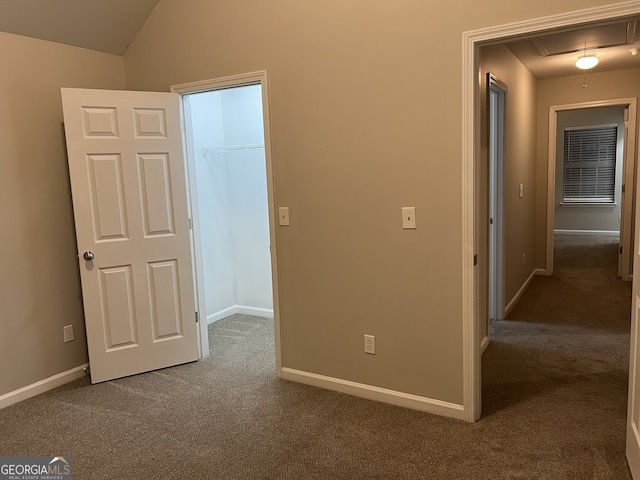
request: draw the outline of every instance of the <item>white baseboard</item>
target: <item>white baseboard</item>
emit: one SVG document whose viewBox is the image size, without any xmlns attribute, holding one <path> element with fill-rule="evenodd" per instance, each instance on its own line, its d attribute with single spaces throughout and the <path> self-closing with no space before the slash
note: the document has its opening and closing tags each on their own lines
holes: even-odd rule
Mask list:
<svg viewBox="0 0 640 480">
<path fill-rule="evenodd" d="M 282 368 L 282 378 L 287 380 L 348 394 L 372 400 L 443 416 L 464 420 L 465 416 L 464 407 L 460 405 L 401 392 L 340 379 L 288 368 Z"/>
<path fill-rule="evenodd" d="M 209 315 L 207 315 L 207 324 L 211 324 L 236 313 L 235 309 L 235 305 L 230 307 L 229 307 Z"/>
<path fill-rule="evenodd" d="M 508 315 L 513 308 L 526 290 L 533 279 L 535 275 L 542 275 L 546 274 L 546 271 L 542 269 L 534 269 L 514 296 L 505 307 L 504 318 Z"/>
<path fill-rule="evenodd" d="M 237 313 L 256 316 L 269 318 L 273 318 L 274 313 L 273 309 L 268 309 L 256 307 L 247 306 L 243 305 L 236 305 Z"/>
<path fill-rule="evenodd" d="M 0 409 L 4 408 L 19 402 L 35 396 L 77 379 L 85 375 L 85 368 L 90 365 L 87 363 L 32 384 L 0 396 Z"/>
<path fill-rule="evenodd" d="M 207 316 L 207 324 L 209 325 L 229 316 L 235 314 L 243 314 L 264 317 L 269 318 L 273 318 L 274 313 L 273 309 L 268 309 L 243 305 L 234 305 Z"/>
<path fill-rule="evenodd" d="M 591 230 L 576 230 L 558 229 L 554 229 L 554 234 L 563 235 L 563 234 L 580 235 L 592 235 L 615 236 L 620 236 L 620 231 L 613 231 Z"/>
<path fill-rule="evenodd" d="M 485 351 L 489 344 L 489 339 L 488 335 L 484 337 L 481 342 L 481 355 Z"/>
</svg>

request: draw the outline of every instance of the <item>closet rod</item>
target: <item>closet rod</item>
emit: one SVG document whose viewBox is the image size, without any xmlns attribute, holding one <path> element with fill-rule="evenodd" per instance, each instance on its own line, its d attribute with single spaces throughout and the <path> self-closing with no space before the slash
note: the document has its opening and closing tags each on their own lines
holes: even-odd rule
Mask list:
<svg viewBox="0 0 640 480">
<path fill-rule="evenodd" d="M 203 148 L 203 154 L 205 155 L 213 153 L 225 152 L 240 151 L 256 150 L 260 149 L 264 149 L 264 144 L 249 144 L 245 145 L 238 145 L 222 147 L 208 148 Z"/>
</svg>

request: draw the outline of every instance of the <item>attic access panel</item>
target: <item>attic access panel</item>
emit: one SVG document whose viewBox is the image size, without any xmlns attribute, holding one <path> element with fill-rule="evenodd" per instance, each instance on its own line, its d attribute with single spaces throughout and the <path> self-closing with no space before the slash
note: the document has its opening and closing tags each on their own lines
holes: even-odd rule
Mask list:
<svg viewBox="0 0 640 480">
<path fill-rule="evenodd" d="M 610 47 L 632 44 L 638 39 L 639 31 L 638 21 L 633 20 L 627 22 L 594 26 L 589 27 L 577 30 L 561 32 L 542 36 L 530 39 L 542 56 L 548 56 L 557 55 L 575 52 L 585 49 L 605 48 Z"/>
</svg>

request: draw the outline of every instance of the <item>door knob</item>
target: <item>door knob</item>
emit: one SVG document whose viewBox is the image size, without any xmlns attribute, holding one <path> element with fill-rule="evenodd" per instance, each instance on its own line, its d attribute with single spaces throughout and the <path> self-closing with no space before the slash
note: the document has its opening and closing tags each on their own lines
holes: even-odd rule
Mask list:
<svg viewBox="0 0 640 480">
<path fill-rule="evenodd" d="M 83 257 L 86 261 L 90 261 L 94 259 L 94 253 L 90 251 L 86 251 L 83 255 Z"/>
</svg>

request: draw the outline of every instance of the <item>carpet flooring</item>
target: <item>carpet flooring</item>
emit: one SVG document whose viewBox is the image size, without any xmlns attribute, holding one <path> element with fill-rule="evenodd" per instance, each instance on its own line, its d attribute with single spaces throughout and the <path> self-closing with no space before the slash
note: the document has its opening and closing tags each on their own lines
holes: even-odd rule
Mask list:
<svg viewBox="0 0 640 480">
<path fill-rule="evenodd" d="M 483 418 L 475 425 L 276 379 L 272 320 L 238 314 L 210 326 L 211 356 L 198 362 L 94 385 L 84 378 L 0 411 L 0 455 L 70 455 L 76 480 L 129 479 L 454 479 L 631 479 L 624 454 L 630 301 L 630 285 L 615 278 L 615 245 L 607 237 L 594 240 L 564 239 L 558 244 L 555 277 L 536 277 L 508 319 L 491 324 L 491 342 L 483 356 Z"/>
</svg>

